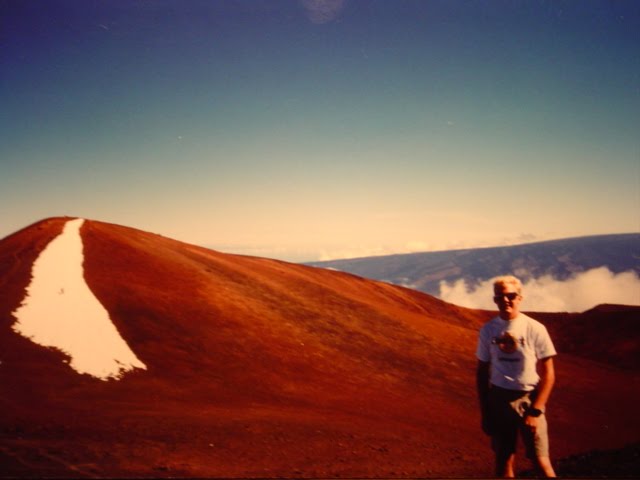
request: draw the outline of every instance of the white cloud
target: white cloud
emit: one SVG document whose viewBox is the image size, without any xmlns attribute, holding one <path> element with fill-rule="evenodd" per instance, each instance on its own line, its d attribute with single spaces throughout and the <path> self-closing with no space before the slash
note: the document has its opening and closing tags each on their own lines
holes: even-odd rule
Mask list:
<svg viewBox="0 0 640 480">
<path fill-rule="evenodd" d="M 527 281 L 523 286 L 523 301 L 520 309 L 534 311 L 561 312 L 565 311 L 574 312 L 581 312 L 603 303 L 631 305 L 640 305 L 640 278 L 632 271 L 615 274 L 605 267 L 601 267 L 580 273 L 564 281 L 557 280 L 547 275 Z M 481 282 L 476 288 L 470 289 L 464 280 L 460 279 L 450 284 L 443 281 L 440 285 L 440 298 L 450 303 L 471 308 L 486 309 L 496 309 L 492 299 L 492 279 Z"/>
<path fill-rule="evenodd" d="M 382 245 L 368 245 L 370 246 L 359 245 L 348 247 L 325 248 L 321 250 L 317 256 L 317 261 L 327 261 L 358 258 L 374 257 L 403 254 L 419 253 L 442 250 L 448 250 L 443 245 L 417 240 L 410 240 L 404 244 Z"/>
<path fill-rule="evenodd" d="M 320 250 L 317 261 L 326 261 L 371 257 L 391 254 L 392 253 L 388 248 L 382 247 L 377 247 L 357 247 L 341 249 L 339 248 L 329 250 L 329 249 Z"/>
<path fill-rule="evenodd" d="M 433 248 L 431 244 L 427 242 L 418 240 L 408 241 L 405 245 L 404 252 L 400 252 L 402 253 L 407 252 L 405 253 L 423 252 L 432 250 Z"/>
<path fill-rule="evenodd" d="M 339 14 L 343 8 L 345 1 L 343 0 L 301 0 L 301 3 L 307 11 L 307 15 L 311 22 L 317 24 L 324 24 L 333 21 Z"/>
<path fill-rule="evenodd" d="M 409 278 L 403 277 L 402 278 L 398 278 L 393 280 L 387 279 L 385 279 L 381 280 L 388 283 L 392 283 L 403 287 L 412 289 L 417 290 L 419 290 L 418 285 L 414 283 L 410 282 Z"/>
</svg>

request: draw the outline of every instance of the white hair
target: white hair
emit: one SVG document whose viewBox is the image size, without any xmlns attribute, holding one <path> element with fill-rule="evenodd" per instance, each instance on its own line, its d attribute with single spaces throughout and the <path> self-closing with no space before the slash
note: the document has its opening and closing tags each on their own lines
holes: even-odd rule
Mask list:
<svg viewBox="0 0 640 480">
<path fill-rule="evenodd" d="M 522 294 L 522 284 L 520 280 L 514 276 L 508 275 L 506 276 L 497 277 L 494 281 L 493 284 L 494 291 L 499 287 L 510 285 L 514 286 L 518 294 Z"/>
</svg>

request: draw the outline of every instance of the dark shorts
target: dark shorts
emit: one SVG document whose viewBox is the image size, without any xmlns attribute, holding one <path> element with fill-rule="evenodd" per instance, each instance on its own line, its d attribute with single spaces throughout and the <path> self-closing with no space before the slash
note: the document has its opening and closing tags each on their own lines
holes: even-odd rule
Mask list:
<svg viewBox="0 0 640 480">
<path fill-rule="evenodd" d="M 514 391 L 492 386 L 489 392 L 489 411 L 492 436 L 492 447 L 498 457 L 505 458 L 516 452 L 518 433 L 522 437 L 526 450 L 527 458 L 549 457 L 549 444 L 546 418 L 544 414 L 538 417 L 538 427 L 534 435 L 524 423 L 524 413 L 532 402 L 533 392 Z"/>
</svg>

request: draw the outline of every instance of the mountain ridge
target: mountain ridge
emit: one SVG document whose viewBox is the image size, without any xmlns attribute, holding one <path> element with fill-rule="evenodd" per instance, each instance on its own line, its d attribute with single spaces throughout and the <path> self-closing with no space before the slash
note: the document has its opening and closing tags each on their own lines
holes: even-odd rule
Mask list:
<svg viewBox="0 0 640 480">
<path fill-rule="evenodd" d="M 613 274 L 632 270 L 640 277 L 640 233 L 620 234 L 598 235 L 551 240 L 501 247 L 489 247 L 413 253 L 304 263 L 308 265 L 346 271 L 365 277 L 411 287 L 432 295 L 439 295 L 441 281 L 450 284 L 463 279 L 470 288 L 484 281 L 509 271 L 526 280 L 550 274 L 554 279 L 565 280 L 578 273 L 605 265 Z"/>
<path fill-rule="evenodd" d="M 523 247 L 533 245 L 541 245 L 576 241 L 605 239 L 603 238 L 629 237 L 633 236 L 640 237 L 640 233 L 634 232 L 618 232 L 620 233 L 598 234 L 564 237 L 544 240 L 534 240 L 521 243 L 505 245 L 495 245 L 475 247 L 456 248 L 427 251 L 420 251 L 400 253 L 375 255 L 354 257 L 347 257 L 338 259 L 311 261 L 313 262 L 301 262 L 305 264 L 310 263 L 321 263 L 337 261 L 345 261 L 371 259 L 382 257 L 393 257 L 442 253 L 449 253 L 475 251 L 490 250 L 517 247 Z"/>
<path fill-rule="evenodd" d="M 0 389 L 0 466 L 10 476 L 297 477 L 394 477 L 491 476 L 491 452 L 479 428 L 474 382 L 476 329 L 495 313 L 457 307 L 417 291 L 338 272 L 268 259 L 225 254 L 131 228 L 87 219 L 80 230 L 84 246 L 84 276 L 89 287 L 107 310 L 118 331 L 148 368 L 127 373 L 121 379 L 104 381 L 72 371 L 63 352 L 39 346 L 12 330 L 13 313 L 23 300 L 35 258 L 62 230 L 67 218 L 45 219 L 0 241 L 0 301 L 0 384 L 11 387 Z M 559 387 L 553 398 L 554 454 L 560 457 L 601 449 L 619 448 L 638 439 L 638 420 L 618 413 L 634 409 L 634 372 L 604 359 L 565 354 L 558 361 Z M 625 355 L 638 355 L 637 328 L 624 340 L 611 335 L 613 346 L 630 339 L 635 342 Z M 596 326 L 615 331 L 617 326 L 604 323 L 606 312 Z M 551 314 L 546 321 L 550 326 L 557 320 Z M 586 415 L 594 421 L 583 425 Z"/>
</svg>

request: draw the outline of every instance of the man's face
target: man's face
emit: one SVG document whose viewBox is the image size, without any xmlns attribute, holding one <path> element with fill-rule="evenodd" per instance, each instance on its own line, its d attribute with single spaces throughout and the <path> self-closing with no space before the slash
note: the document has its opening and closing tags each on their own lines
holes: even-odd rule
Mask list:
<svg viewBox="0 0 640 480">
<path fill-rule="evenodd" d="M 519 313 L 519 305 L 522 299 L 522 297 L 517 291 L 516 287 L 512 285 L 497 285 L 494 289 L 494 301 L 498 307 L 500 313 L 500 317 L 505 320 L 510 320 L 516 318 Z"/>
</svg>

